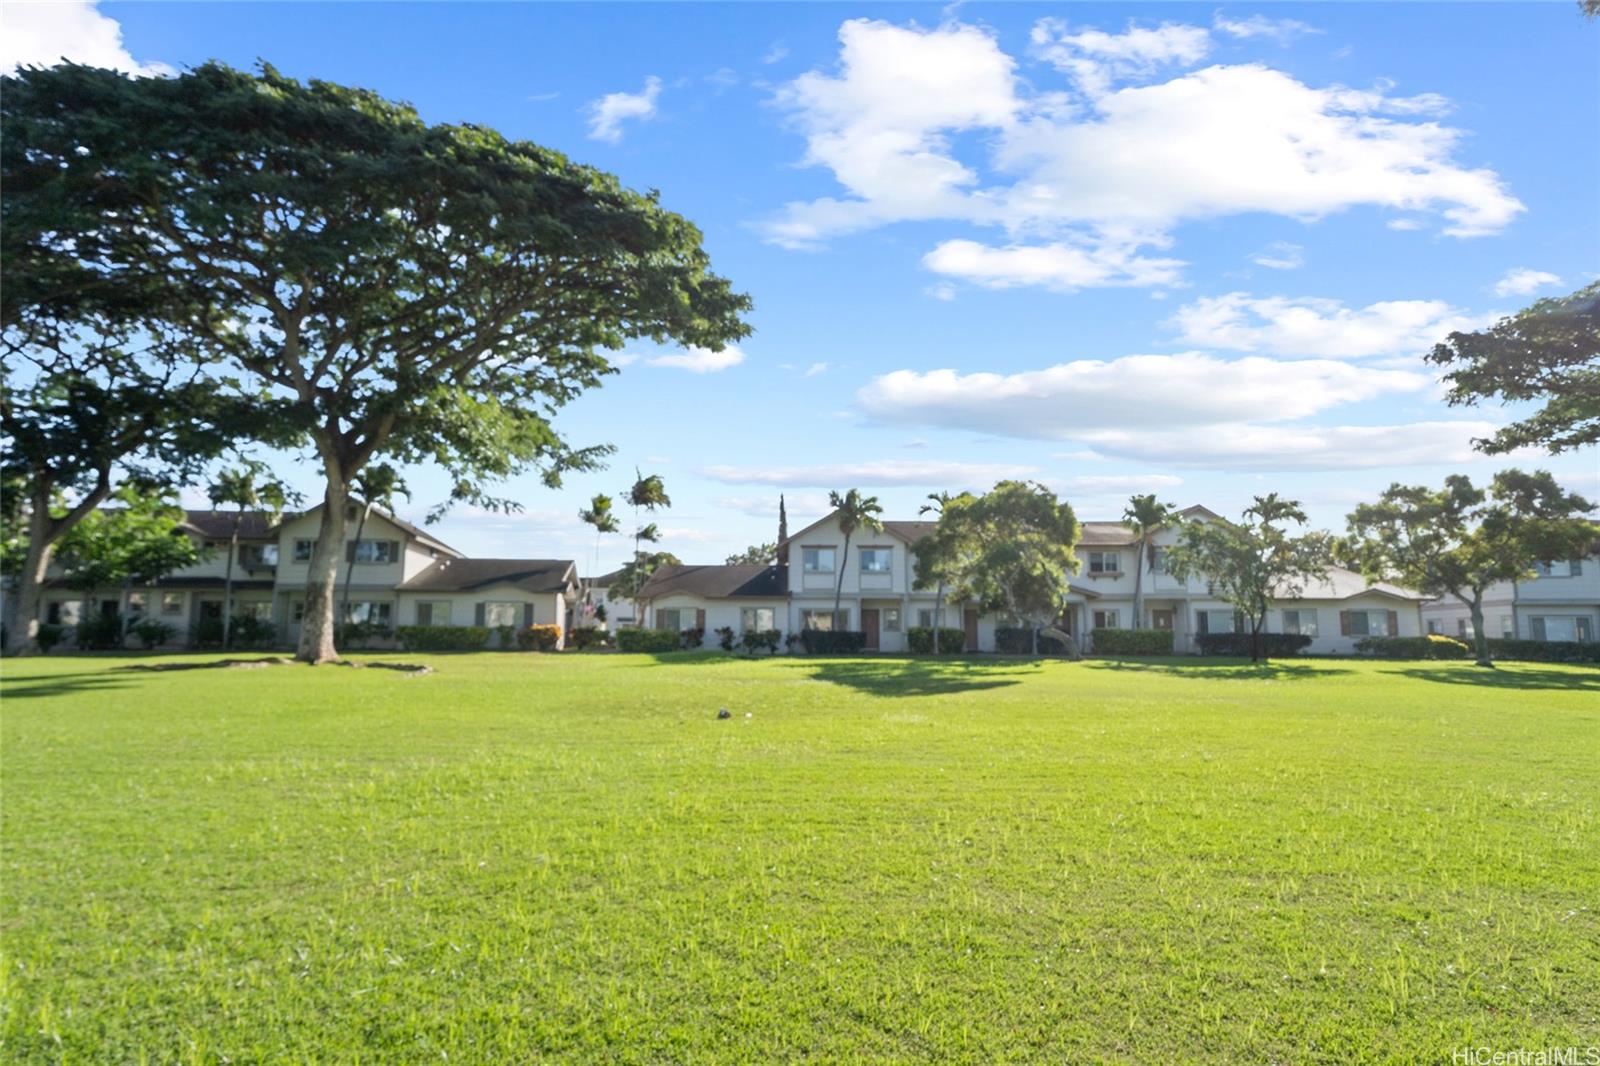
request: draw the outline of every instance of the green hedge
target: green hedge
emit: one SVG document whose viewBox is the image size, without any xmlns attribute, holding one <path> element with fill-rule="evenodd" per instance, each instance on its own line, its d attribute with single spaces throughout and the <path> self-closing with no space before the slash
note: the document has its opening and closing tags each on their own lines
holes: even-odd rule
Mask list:
<svg viewBox="0 0 1600 1066">
<path fill-rule="evenodd" d="M 1202 654 L 1225 656 L 1251 656 L 1251 633 L 1233 633 L 1201 634 L 1195 638 Z M 1268 657 L 1287 657 L 1295 655 L 1312 643 L 1312 636 L 1300 634 L 1262 633 L 1260 637 L 1263 654 Z"/>
<path fill-rule="evenodd" d="M 517 645 L 521 650 L 546 652 L 556 650 L 561 638 L 561 628 L 554 624 L 536 624 L 531 626 L 519 628 L 516 634 Z"/>
<path fill-rule="evenodd" d="M 655 653 L 680 651 L 681 635 L 675 630 L 641 629 L 620 629 L 616 635 L 618 649 L 623 652 L 636 653 Z"/>
<path fill-rule="evenodd" d="M 131 634 L 138 639 L 145 650 L 151 650 L 172 640 L 177 634 L 176 627 L 161 621 L 147 618 L 135 623 L 130 630 Z"/>
<path fill-rule="evenodd" d="M 1472 656 L 1473 650 L 1466 644 L 1457 639 L 1441 635 L 1434 634 L 1416 637 L 1395 637 L 1373 636 L 1364 637 L 1355 643 L 1355 651 L 1379 658 L 1400 659 L 1434 659 L 1443 660 L 1464 659 Z"/>
<path fill-rule="evenodd" d="M 1564 663 L 1600 663 L 1600 643 L 1592 642 L 1543 641 L 1528 639 L 1491 639 L 1487 642 L 1492 659 Z"/>
<path fill-rule="evenodd" d="M 1171 630 L 1153 629 L 1126 629 L 1101 627 L 1091 630 L 1092 650 L 1099 655 L 1171 655 L 1174 651 L 1174 635 Z"/>
<path fill-rule="evenodd" d="M 107 615 L 94 613 L 75 625 L 75 647 L 80 650 L 96 649 L 100 650 L 120 648 L 123 644 L 122 616 L 118 614 Z"/>
<path fill-rule="evenodd" d="M 608 634 L 603 628 L 596 626 L 578 626 L 570 630 L 568 634 L 568 647 L 578 650 L 604 645 Z"/>
<path fill-rule="evenodd" d="M 932 654 L 934 650 L 934 627 L 915 626 L 907 629 L 907 642 L 909 651 L 915 654 Z M 963 629 L 952 627 L 939 627 L 939 654 L 944 655 L 956 655 L 964 653 L 965 635 Z"/>
<path fill-rule="evenodd" d="M 801 631 L 800 638 L 801 645 L 807 654 L 854 654 L 862 652 L 865 648 L 866 632 L 842 630 L 838 631 L 807 629 Z"/>
<path fill-rule="evenodd" d="M 781 631 L 775 628 L 766 630 L 749 630 L 744 632 L 740 640 L 739 646 L 752 655 L 764 650 L 769 654 L 775 654 L 779 647 L 783 642 L 783 635 Z"/>
<path fill-rule="evenodd" d="M 1015 626 L 997 626 L 995 630 L 995 652 L 1003 654 L 1026 655 L 1033 654 L 1034 650 L 1032 630 L 1027 627 Z"/>
<path fill-rule="evenodd" d="M 414 625 L 397 627 L 396 635 L 401 644 L 408 650 L 428 651 L 476 651 L 485 649 L 489 638 L 489 628 L 484 626 L 456 626 Z"/>
</svg>

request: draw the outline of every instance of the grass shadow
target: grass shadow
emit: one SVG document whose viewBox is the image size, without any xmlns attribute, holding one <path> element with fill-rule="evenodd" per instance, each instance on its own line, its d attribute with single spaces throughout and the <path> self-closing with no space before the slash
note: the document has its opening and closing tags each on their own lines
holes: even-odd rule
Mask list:
<svg viewBox="0 0 1600 1066">
<path fill-rule="evenodd" d="M 1395 671 L 1405 677 L 1431 682 L 1475 687 L 1523 690 L 1559 690 L 1600 692 L 1600 670 L 1588 669 L 1565 670 L 1504 664 L 1499 668 L 1491 669 L 1465 664 L 1455 664 L 1448 666 L 1416 666 Z"/>
<path fill-rule="evenodd" d="M 1042 667 L 1041 660 L 1019 660 L 991 661 L 964 659 L 939 661 L 905 658 L 878 659 L 802 659 L 798 662 L 808 668 L 812 679 L 848 687 L 872 695 L 890 698 L 921 697 L 988 690 L 1020 684 L 1024 676 L 1034 673 Z"/>
<path fill-rule="evenodd" d="M 1242 681 L 1256 680 L 1283 681 L 1313 680 L 1353 672 L 1346 667 L 1278 660 L 1253 663 L 1247 660 L 1185 659 L 1092 659 L 1083 661 L 1091 669 L 1162 674 L 1184 679 Z"/>
<path fill-rule="evenodd" d="M 67 675 L 49 674 L 6 676 L 0 692 L 5 700 L 49 697 L 94 691 L 128 688 L 130 679 L 124 679 L 112 676 L 112 671 L 99 671 L 94 673 L 72 674 Z"/>
</svg>

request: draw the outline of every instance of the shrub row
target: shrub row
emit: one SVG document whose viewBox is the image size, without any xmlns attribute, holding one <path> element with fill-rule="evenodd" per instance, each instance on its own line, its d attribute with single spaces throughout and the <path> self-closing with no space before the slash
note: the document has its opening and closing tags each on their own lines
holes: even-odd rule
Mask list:
<svg viewBox="0 0 1600 1066">
<path fill-rule="evenodd" d="M 398 627 L 395 632 L 400 643 L 408 650 L 425 651 L 472 651 L 481 650 L 488 644 L 489 628 L 484 626 L 457 626 L 413 625 Z"/>
<path fill-rule="evenodd" d="M 1200 634 L 1195 638 L 1202 654 L 1224 656 L 1249 656 L 1251 652 L 1251 633 L 1231 633 Z M 1312 637 L 1303 634 L 1261 633 L 1260 637 L 1262 653 L 1268 657 L 1286 657 L 1295 655 L 1312 643 Z"/>
<path fill-rule="evenodd" d="M 606 642 L 608 635 L 604 628 L 597 626 L 578 626 L 571 629 L 568 634 L 567 646 L 572 649 L 583 650 L 592 647 L 603 646 Z"/>
<path fill-rule="evenodd" d="M 862 631 L 805 629 L 800 632 L 800 643 L 807 654 L 856 654 L 865 650 L 866 634 Z"/>
<path fill-rule="evenodd" d="M 1354 646 L 1357 652 L 1379 658 L 1400 659 L 1434 659 L 1443 660 L 1469 658 L 1473 653 L 1472 649 L 1460 640 L 1446 636 L 1434 634 L 1414 637 L 1367 636 L 1357 641 Z"/>
<path fill-rule="evenodd" d="M 906 630 L 908 650 L 914 654 L 933 654 L 935 650 L 934 641 L 935 627 L 914 626 Z M 962 629 L 954 627 L 938 627 L 938 650 L 940 655 L 959 655 L 964 651 L 965 634 Z"/>
<path fill-rule="evenodd" d="M 631 629 L 620 629 L 616 635 L 618 649 L 623 652 L 636 653 L 655 653 L 675 651 L 679 650 L 681 639 L 679 632 L 670 630 L 629 628 Z"/>
<path fill-rule="evenodd" d="M 1092 649 L 1096 655 L 1171 655 L 1174 651 L 1174 634 L 1172 630 L 1150 629 L 1123 629 L 1102 627 L 1091 630 Z"/>
<path fill-rule="evenodd" d="M 1528 639 L 1489 639 L 1488 644 L 1491 658 L 1496 659 L 1564 663 L 1600 663 L 1600 642 L 1577 642 L 1543 641 Z"/>
<path fill-rule="evenodd" d="M 752 655 L 764 650 L 769 654 L 776 654 L 778 648 L 783 642 L 783 634 L 778 628 L 764 630 L 750 630 L 743 633 L 740 642 L 740 647 Z"/>
<path fill-rule="evenodd" d="M 556 650 L 561 638 L 561 627 L 554 624 L 536 624 L 518 629 L 516 633 L 516 643 L 518 648 L 525 651 L 536 651 L 547 652 Z"/>
</svg>

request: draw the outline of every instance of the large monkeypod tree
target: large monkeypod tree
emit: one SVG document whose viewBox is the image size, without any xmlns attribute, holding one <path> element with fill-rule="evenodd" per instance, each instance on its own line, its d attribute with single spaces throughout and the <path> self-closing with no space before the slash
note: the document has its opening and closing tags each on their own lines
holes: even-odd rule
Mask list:
<svg viewBox="0 0 1600 1066">
<path fill-rule="evenodd" d="M 132 80 L 112 71 L 68 65 L 24 72 L 4 83 L 7 137 L 26 137 L 24 167 L 89 206 L 119 238 L 92 249 L 96 270 L 148 277 L 217 306 L 194 325 L 209 349 L 286 399 L 308 436 L 325 481 L 318 538 L 312 555 L 299 657 L 315 663 L 335 658 L 334 594 L 352 480 L 375 458 L 437 464 L 452 477 L 451 501 L 514 510 L 486 484 L 531 469 L 555 485 L 565 470 L 594 468 L 610 448 L 571 446 L 551 424 L 557 410 L 614 369 L 603 354 L 633 339 L 718 349 L 749 332 L 742 318 L 750 301 L 713 273 L 695 226 L 612 177 L 548 149 L 472 125 L 429 125 L 411 108 L 360 89 L 208 64 L 175 78 Z"/>
</svg>

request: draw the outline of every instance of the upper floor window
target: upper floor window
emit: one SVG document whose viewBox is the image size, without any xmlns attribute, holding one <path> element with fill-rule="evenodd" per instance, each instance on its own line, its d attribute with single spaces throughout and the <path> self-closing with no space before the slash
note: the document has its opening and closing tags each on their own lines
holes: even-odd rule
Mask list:
<svg viewBox="0 0 1600 1066">
<path fill-rule="evenodd" d="M 865 574 L 887 574 L 891 572 L 892 554 L 892 548 L 875 548 L 869 547 L 860 549 L 860 571 Z"/>
<path fill-rule="evenodd" d="M 1581 576 L 1582 572 L 1582 559 L 1560 560 L 1536 563 L 1535 569 L 1538 576 L 1544 578 L 1558 577 Z"/>
<path fill-rule="evenodd" d="M 347 542 L 347 558 L 358 563 L 386 564 L 395 562 L 398 557 L 398 541 L 363 539 L 359 541 Z"/>
<path fill-rule="evenodd" d="M 1167 548 L 1159 547 L 1153 547 L 1151 550 L 1150 561 L 1150 569 L 1152 573 L 1166 573 L 1166 558 Z"/>
<path fill-rule="evenodd" d="M 314 540 L 302 538 L 294 540 L 293 558 L 295 562 L 308 562 L 311 557 L 314 545 Z"/>
<path fill-rule="evenodd" d="M 1089 552 L 1089 562 L 1088 569 L 1090 574 L 1115 574 L 1121 572 L 1120 553 L 1116 552 L 1096 552 Z"/>
<path fill-rule="evenodd" d="M 241 565 L 276 565 L 279 557 L 279 547 L 275 544 L 241 544 L 239 551 L 239 557 Z"/>
<path fill-rule="evenodd" d="M 802 551 L 803 570 L 807 573 L 832 573 L 835 569 L 836 549 L 832 547 L 804 547 Z"/>
</svg>

